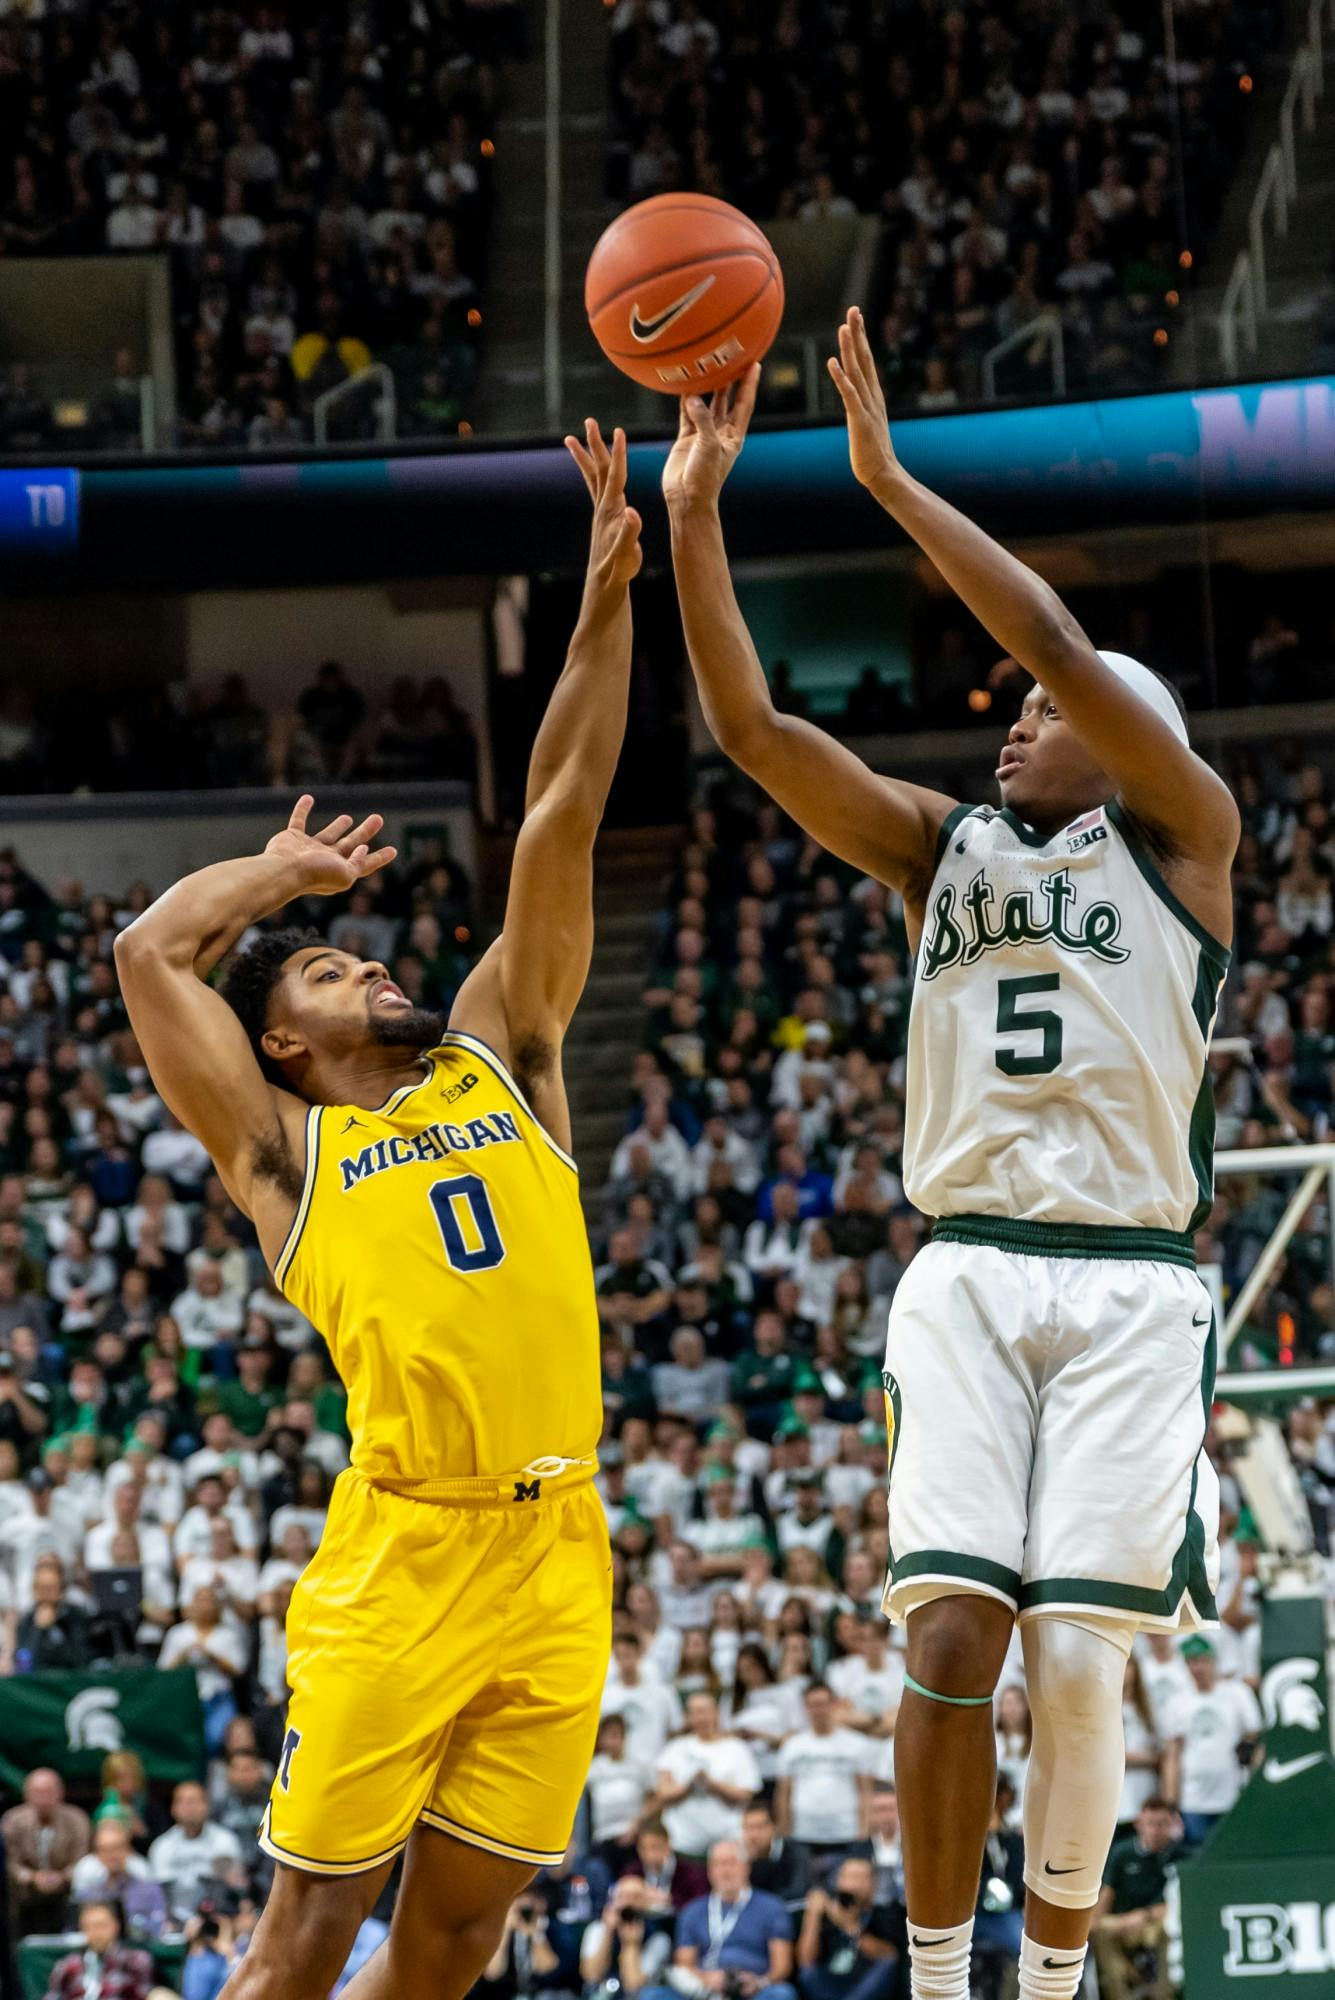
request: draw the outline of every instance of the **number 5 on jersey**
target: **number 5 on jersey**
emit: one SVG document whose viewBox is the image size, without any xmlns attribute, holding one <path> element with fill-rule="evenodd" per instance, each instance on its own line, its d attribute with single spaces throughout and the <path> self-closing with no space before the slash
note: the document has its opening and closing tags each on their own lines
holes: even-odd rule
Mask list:
<svg viewBox="0 0 1335 2000">
<path fill-rule="evenodd" d="M 450 1266 L 460 1273 L 471 1274 L 495 1268 L 503 1262 L 506 1254 L 485 1182 L 476 1174 L 463 1174 L 433 1183 L 429 1193 Z"/>
<path fill-rule="evenodd" d="M 996 1030 L 1001 1034 L 1042 1033 L 1041 1049 L 1033 1053 L 1031 1043 L 1023 1051 L 1000 1046 L 995 1052 L 996 1065 L 1005 1075 L 1019 1077 L 1050 1074 L 1061 1063 L 1063 1048 L 1063 1023 L 1060 1015 L 1048 1009 L 1022 1008 L 1017 1003 L 1026 996 L 1057 992 L 1060 987 L 1060 974 L 1052 973 L 999 979 Z"/>
</svg>

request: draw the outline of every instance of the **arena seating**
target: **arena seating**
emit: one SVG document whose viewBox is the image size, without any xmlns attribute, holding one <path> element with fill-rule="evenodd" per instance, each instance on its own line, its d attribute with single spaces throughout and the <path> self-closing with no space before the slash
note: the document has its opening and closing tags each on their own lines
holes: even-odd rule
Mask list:
<svg viewBox="0 0 1335 2000">
<path fill-rule="evenodd" d="M 983 354 L 1046 311 L 1061 316 L 1070 388 L 1144 387 L 1158 379 L 1189 282 L 1182 259 L 1198 258 L 1237 155 L 1263 54 L 1277 42 L 1280 15 L 1266 0 L 1234 0 L 1177 14 L 1175 55 L 1168 61 L 1158 6 L 1105 10 L 1081 21 L 1052 0 L 1017 10 L 875 4 L 854 10 L 843 0 L 788 0 L 776 10 L 755 0 L 620 0 L 612 19 L 610 193 L 625 202 L 679 187 L 734 200 L 754 217 L 819 225 L 860 212 L 882 221 L 881 282 L 873 311 L 891 403 L 935 411 L 978 396 Z M 1012 392 L 1051 393 L 1052 373 L 1042 344 L 1022 343 L 998 383 Z"/>
<path fill-rule="evenodd" d="M 406 434 L 437 435 L 456 430 L 475 376 L 490 208 L 488 119 L 502 62 L 523 49 L 523 11 L 516 0 L 469 0 L 451 9 L 392 4 L 370 15 L 331 6 L 195 10 L 175 3 L 143 10 L 7 9 L 0 21 L 0 248 L 10 257 L 165 251 L 172 261 L 181 445 L 277 448 L 309 437 L 313 400 L 375 359 L 394 369 Z M 81 442 L 116 449 L 138 445 L 137 377 L 142 360 L 127 349 L 90 405 Z M 25 366 L 0 379 L 0 449 L 41 449 L 52 433 L 51 395 Z"/>
<path fill-rule="evenodd" d="M 616 1548 L 616 1651 L 600 1748 L 571 1859 L 538 1882 L 573 1991 L 582 1951 L 593 1983 L 607 1935 L 600 1916 L 618 1870 L 694 1838 L 688 1812 L 627 1834 L 628 1798 L 646 1811 L 691 1695 L 712 1694 L 755 1758 L 757 1788 L 815 1769 L 825 1780 L 791 1796 L 796 1842 L 848 1810 L 849 1756 L 871 1784 L 872 1840 L 846 1843 L 875 1862 L 876 1899 L 889 1937 L 902 1916 L 892 1737 L 904 1656 L 875 1613 L 886 1555 L 881 1361 L 886 1307 L 925 1233 L 899 1183 L 909 959 L 897 900 L 807 842 L 776 810 L 729 780 L 695 810 L 648 937 L 643 1048 L 626 1083 L 625 1133 L 592 1220 L 608 1422 L 602 1481 Z M 285 1603 L 321 1529 L 330 1478 L 346 1460 L 345 1404 L 320 1340 L 266 1278 L 252 1229 L 230 1204 L 203 1150 L 173 1123 L 141 1068 L 117 993 L 110 945 L 150 892 L 65 883 L 49 891 L 12 855 L 0 856 L 0 1637 L 6 1669 L 36 1676 L 96 1660 L 198 1661 L 209 1798 L 147 1791 L 132 1759 L 108 1766 L 96 1824 L 61 1806 L 85 1894 L 126 1830 L 150 1862 L 139 1936 L 175 1931 L 206 1900 L 236 1911 L 211 1945 L 219 1981 L 244 1940 L 270 1875 L 253 1837 L 283 1733 Z M 1330 1135 L 1335 1088 L 1330 962 L 1335 844 L 1327 776 L 1295 759 L 1236 772 L 1246 831 L 1236 870 L 1238 939 L 1219 1032 L 1248 1037 L 1258 1062 L 1215 1062 L 1221 1140 L 1243 1146 Z M 415 1000 L 446 1007 L 466 968 L 451 940 L 471 916 L 466 882 L 431 858 L 375 878 L 356 908 L 319 902 L 308 913 L 340 943 L 385 957 Z M 1288 1327 L 1296 1361 L 1335 1358 L 1335 1316 L 1323 1226 L 1303 1229 L 1233 1353 L 1244 1367 L 1271 1361 Z M 1128 1825 L 1153 1788 L 1166 1746 L 1189 1727 L 1195 1673 L 1168 1647 L 1145 1653 L 1127 1717 L 1147 1752 L 1122 1805 Z M 1240 1685 L 1256 1679 L 1254 1535 L 1227 1470 L 1219 1671 Z M 1199 1243 L 1235 1287 L 1275 1218 L 1271 1185 L 1228 1180 Z M 1029 1726 L 1018 1655 L 1002 1676 L 997 1851 L 1015 1880 Z M 1335 1523 L 1335 1421 L 1305 1405 L 1288 1420 L 1319 1547 L 1328 1552 Z M 25 1964 L 45 1964 L 67 1897 L 18 1894 Z M 980 1905 L 981 1976 L 1013 1955 L 1016 1927 Z M 307 719 L 332 731 L 348 707 L 331 681 Z M 820 1702 L 813 1680 L 832 1689 L 837 1730 L 825 1771 Z M 31 1802 L 4 1821 L 11 1856 L 31 1837 Z M 138 1574 L 129 1614 L 114 1610 L 111 1572 Z M 674 1916 L 646 1908 L 647 1932 L 670 1939 Z M 812 1879 L 798 1845 L 791 1901 Z M 159 1974 L 171 1979 L 171 1944 L 157 1943 Z"/>
</svg>

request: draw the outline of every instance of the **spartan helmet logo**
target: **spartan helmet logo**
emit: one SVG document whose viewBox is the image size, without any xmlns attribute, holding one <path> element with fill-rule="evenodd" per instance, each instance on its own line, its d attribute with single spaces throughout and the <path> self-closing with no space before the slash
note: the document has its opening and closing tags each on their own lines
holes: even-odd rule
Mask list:
<svg viewBox="0 0 1335 2000">
<path fill-rule="evenodd" d="M 70 1750 L 92 1750 L 108 1753 L 121 1750 L 124 1743 L 124 1730 L 117 1712 L 120 1697 L 115 1688 L 89 1688 L 72 1698 L 65 1711 L 65 1723 Z"/>
<path fill-rule="evenodd" d="M 1322 1726 L 1322 1698 L 1316 1683 L 1319 1673 L 1318 1663 L 1311 1659 L 1295 1658 L 1278 1664 L 1264 1676 L 1260 1693 L 1267 1728 L 1290 1727 L 1319 1732 Z"/>
</svg>

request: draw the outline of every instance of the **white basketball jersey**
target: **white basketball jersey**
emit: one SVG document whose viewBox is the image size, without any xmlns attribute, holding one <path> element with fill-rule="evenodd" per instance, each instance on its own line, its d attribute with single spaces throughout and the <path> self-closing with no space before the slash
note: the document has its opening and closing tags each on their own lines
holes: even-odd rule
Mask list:
<svg viewBox="0 0 1335 2000">
<path fill-rule="evenodd" d="M 1004 809 L 958 807 L 942 828 L 919 954 L 909 1027 L 903 1184 L 910 1200 L 928 1216 L 979 1215 L 1083 1225 L 1190 1230 L 1209 1209 L 1215 1110 L 1205 1060 L 1229 953 L 1179 904 L 1117 801 L 1044 838 Z"/>
</svg>

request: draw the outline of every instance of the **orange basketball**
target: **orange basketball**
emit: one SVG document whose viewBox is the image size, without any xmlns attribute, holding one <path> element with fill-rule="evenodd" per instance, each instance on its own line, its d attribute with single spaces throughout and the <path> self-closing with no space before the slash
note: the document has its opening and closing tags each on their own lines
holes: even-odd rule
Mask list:
<svg viewBox="0 0 1335 2000">
<path fill-rule="evenodd" d="M 775 253 L 762 231 L 736 208 L 708 195 L 671 193 L 649 198 L 620 215 L 604 232 L 590 257 L 585 284 L 585 305 L 592 331 L 608 360 L 642 386 L 675 396 L 725 385 L 767 352 L 779 328 L 784 304 L 783 280 Z"/>
</svg>

